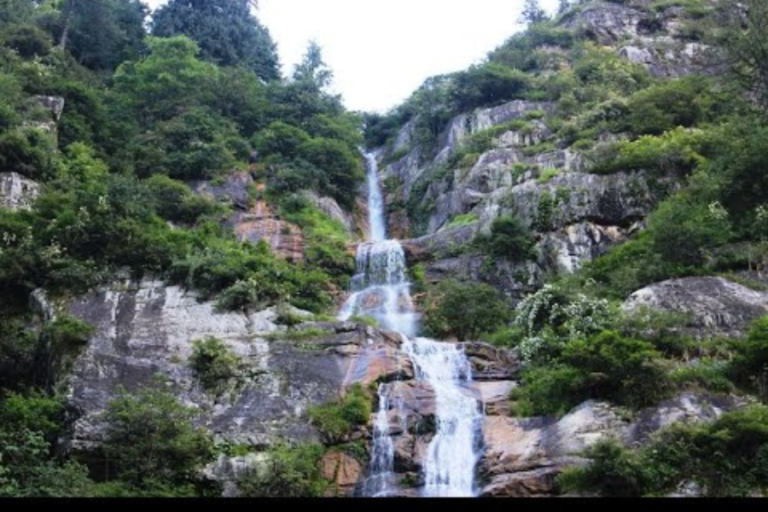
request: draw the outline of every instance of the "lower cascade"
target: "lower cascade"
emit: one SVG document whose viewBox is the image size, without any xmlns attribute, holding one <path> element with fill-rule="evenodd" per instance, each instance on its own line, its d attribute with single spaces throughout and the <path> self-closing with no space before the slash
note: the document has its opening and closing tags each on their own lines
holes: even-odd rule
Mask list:
<svg viewBox="0 0 768 512">
<path fill-rule="evenodd" d="M 372 240 L 359 246 L 357 256 L 357 273 L 352 282 L 352 294 L 343 307 L 338 318 L 345 321 L 356 315 L 366 315 L 375 318 L 383 329 L 400 333 L 403 338 L 401 349 L 413 363 L 416 379 L 427 384 L 434 390 L 436 403 L 435 434 L 429 445 L 422 469 L 424 481 L 421 495 L 435 497 L 470 497 L 475 495 L 475 471 L 482 447 L 482 412 L 479 403 L 466 388 L 472 380 L 471 366 L 460 345 L 436 341 L 418 337 L 418 318 L 411 298 L 403 247 L 395 240 L 386 240 L 383 202 L 378 177 L 377 164 L 374 155 L 368 154 L 368 200 Z M 373 444 L 369 475 L 364 484 L 363 495 L 373 497 L 393 496 L 398 494 L 394 464 L 395 450 L 390 431 L 390 411 L 401 411 L 402 404 L 389 398 L 389 384 L 381 384 L 378 391 L 380 405 L 375 419 Z M 404 414 L 396 414 L 400 421 L 404 421 Z"/>
</svg>

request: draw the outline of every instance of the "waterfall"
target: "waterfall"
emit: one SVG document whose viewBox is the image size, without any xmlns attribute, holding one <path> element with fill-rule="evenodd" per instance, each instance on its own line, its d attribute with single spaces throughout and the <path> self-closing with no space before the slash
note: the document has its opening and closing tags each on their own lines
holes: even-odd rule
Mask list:
<svg viewBox="0 0 768 512">
<path fill-rule="evenodd" d="M 477 401 L 465 388 L 472 378 L 470 364 L 460 346 L 416 337 L 419 329 L 418 320 L 411 297 L 404 252 L 400 243 L 395 240 L 387 240 L 383 198 L 379 182 L 377 164 L 374 155 L 367 154 L 368 171 L 367 175 L 370 241 L 359 246 L 356 259 L 357 271 L 352 280 L 352 294 L 343 306 L 339 316 L 340 320 L 347 320 L 356 315 L 366 315 L 375 318 L 383 329 L 398 332 L 403 336 L 402 350 L 412 361 L 418 380 L 428 383 L 436 394 L 436 433 L 429 446 L 423 470 L 425 485 L 422 495 L 429 496 L 469 497 L 474 495 L 474 472 L 478 460 L 482 415 Z M 388 395 L 390 386 L 383 384 L 379 387 L 379 410 L 375 419 L 373 445 L 369 475 L 364 486 L 364 494 L 375 498 L 396 494 L 396 482 L 394 470 L 394 447 L 390 431 L 388 414 L 392 405 Z"/>
</svg>

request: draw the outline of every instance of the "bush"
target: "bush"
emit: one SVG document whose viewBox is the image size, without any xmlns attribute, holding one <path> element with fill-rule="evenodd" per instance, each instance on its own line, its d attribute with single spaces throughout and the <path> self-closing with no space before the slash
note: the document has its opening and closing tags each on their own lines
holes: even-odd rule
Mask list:
<svg viewBox="0 0 768 512">
<path fill-rule="evenodd" d="M 15 172 L 34 180 L 49 179 L 54 171 L 54 160 L 52 156 L 55 153 L 51 137 L 40 130 L 33 129 L 31 130 L 11 130 L 0 135 L 0 167 L 6 172 Z"/>
<path fill-rule="evenodd" d="M 708 89 L 709 85 L 707 81 L 697 77 L 665 82 L 640 91 L 631 97 L 628 104 L 629 114 L 626 119 L 626 124 L 619 128 L 618 131 L 628 130 L 639 135 L 660 135 L 665 132 L 679 127 L 690 128 L 707 119 L 708 115 L 715 105 L 715 101 Z"/>
<path fill-rule="evenodd" d="M 533 251 L 535 243 L 534 237 L 517 216 L 509 215 L 496 218 L 492 224 L 490 235 L 480 241 L 490 255 L 513 262 L 517 262 L 524 261 L 533 257 Z"/>
<path fill-rule="evenodd" d="M 514 395 L 516 412 L 525 415 L 562 415 L 587 399 L 605 400 L 636 409 L 654 404 L 667 397 L 671 388 L 669 378 L 661 364 L 660 354 L 654 350 L 653 345 L 647 342 L 625 338 L 613 332 L 604 332 L 582 340 L 570 341 L 563 346 L 561 354 L 557 354 L 549 361 L 540 360 L 526 369 L 523 375 L 523 386 L 515 390 Z"/>
<path fill-rule="evenodd" d="M 175 178 L 187 180 L 210 178 L 216 174 L 234 167 L 238 160 L 243 160 L 249 151 L 240 149 L 244 142 L 237 133 L 236 127 L 227 120 L 206 109 L 193 108 L 178 116 L 157 125 L 153 131 L 142 134 L 133 142 L 132 151 L 137 174 L 142 177 L 148 177 L 154 174 L 164 174 Z"/>
<path fill-rule="evenodd" d="M 306 444 L 293 447 L 281 445 L 269 451 L 266 467 L 262 468 L 254 468 L 238 480 L 237 485 L 241 497 L 276 497 L 295 498 L 322 497 L 329 484 L 323 477 L 320 467 L 320 462 L 325 452 L 323 446 Z"/>
<path fill-rule="evenodd" d="M 190 365 L 194 372 L 196 377 L 204 389 L 218 397 L 229 387 L 233 380 L 240 377 L 242 361 L 231 349 L 220 340 L 214 337 L 208 337 L 202 340 L 192 341 L 193 350 L 190 360 Z"/>
<path fill-rule="evenodd" d="M 463 284 L 454 280 L 448 280 L 442 282 L 428 294 L 425 316 L 425 327 L 431 335 L 442 339 L 453 336 L 461 340 L 467 340 L 478 339 L 482 334 L 492 332 L 508 322 L 511 317 L 511 311 L 497 290 L 486 284 Z"/>
<path fill-rule="evenodd" d="M 507 67 L 498 63 L 490 63 L 474 66 L 467 71 L 460 73 L 456 76 L 451 94 L 451 98 L 457 112 L 466 112 L 479 107 L 496 104 L 506 101 L 523 98 L 530 84 L 530 77 L 521 71 Z"/>
<path fill-rule="evenodd" d="M 32 25 L 16 25 L 5 29 L 0 35 L 0 40 L 4 45 L 17 51 L 21 57 L 25 58 L 42 57 L 46 56 L 51 50 L 52 44 L 50 36 L 42 30 Z"/>
<path fill-rule="evenodd" d="M 327 444 L 337 444 L 343 442 L 352 432 L 356 426 L 365 425 L 369 421 L 371 413 L 371 399 L 360 384 L 356 384 L 348 390 L 348 394 L 340 401 L 316 407 L 310 407 L 309 412 L 310 421 L 320 430 Z"/>
<path fill-rule="evenodd" d="M 768 316 L 760 319 L 753 323 L 746 339 L 734 344 L 736 355 L 728 370 L 729 375 L 740 385 L 747 389 L 757 392 L 764 402 L 768 404 Z"/>
<path fill-rule="evenodd" d="M 151 491 L 153 487 L 175 485 L 181 492 L 200 482 L 198 470 L 213 459 L 213 444 L 210 435 L 202 428 L 195 428 L 193 422 L 197 414 L 196 409 L 182 406 L 173 395 L 160 390 L 146 388 L 131 396 L 122 389 L 109 403 L 103 417 L 106 424 L 106 438 L 102 447 L 107 459 L 116 465 L 117 477 L 132 488 Z"/>
<path fill-rule="evenodd" d="M 193 224 L 202 217 L 215 214 L 224 209 L 212 201 L 196 194 L 185 184 L 162 175 L 156 175 L 145 181 L 149 193 L 154 201 L 154 208 L 160 216 L 167 220 L 188 224 Z"/>
<path fill-rule="evenodd" d="M 283 159 L 290 160 L 299 156 L 299 148 L 304 144 L 310 141 L 311 137 L 303 130 L 280 121 L 276 121 L 271 124 L 265 129 L 257 134 L 254 138 L 254 144 L 258 151 L 265 157 L 274 156 L 279 156 Z"/>
<path fill-rule="evenodd" d="M 359 157 L 344 143 L 338 140 L 318 138 L 303 143 L 299 148 L 299 153 L 302 158 L 324 172 L 327 177 L 327 185 L 325 189 L 319 191 L 327 194 L 336 199 L 339 204 L 348 209 L 352 209 L 356 196 L 357 187 L 364 178 L 363 168 Z"/>
</svg>

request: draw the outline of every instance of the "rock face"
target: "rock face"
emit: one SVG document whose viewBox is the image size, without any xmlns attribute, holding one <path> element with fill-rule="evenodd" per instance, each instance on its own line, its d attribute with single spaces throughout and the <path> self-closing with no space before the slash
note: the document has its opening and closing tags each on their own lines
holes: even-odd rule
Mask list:
<svg viewBox="0 0 768 512">
<path fill-rule="evenodd" d="M 0 208 L 14 211 L 30 209 L 40 192 L 40 185 L 32 180 L 27 179 L 16 173 L 11 172 L 9 173 L 0 173 Z"/>
<path fill-rule="evenodd" d="M 255 244 L 262 240 L 266 242 L 278 256 L 291 261 L 301 261 L 304 257 L 304 239 L 301 229 L 297 226 L 281 219 L 261 196 L 264 190 L 264 185 L 257 185 L 249 172 L 235 172 L 227 176 L 224 183 L 215 185 L 210 182 L 199 182 L 193 185 L 198 193 L 231 205 L 236 210 L 225 225 L 233 230 L 239 241 L 247 241 Z"/>
<path fill-rule="evenodd" d="M 738 338 L 744 334 L 750 323 L 768 313 L 768 294 L 753 290 L 719 277 L 696 277 L 667 281 L 649 286 L 633 293 L 623 305 L 624 311 L 635 311 L 645 307 L 666 312 L 686 314 L 689 318 L 687 329 L 691 335 L 712 337 L 718 335 Z"/>
<path fill-rule="evenodd" d="M 392 364 L 377 361 L 377 354 L 394 354 L 398 343 L 372 329 L 360 329 L 354 324 L 319 324 L 328 335 L 304 342 L 280 341 L 280 333 L 286 329 L 276 323 L 278 314 L 274 309 L 246 314 L 236 313 L 216 314 L 211 303 L 199 303 L 196 298 L 176 287 L 168 287 L 159 282 L 145 280 L 140 283 L 128 282 L 92 293 L 74 302 L 69 309 L 71 313 L 93 325 L 97 331 L 75 364 L 70 383 L 70 403 L 80 415 L 74 426 L 72 449 L 88 451 L 99 442 L 104 432 L 97 417 L 121 385 L 131 392 L 154 384 L 156 375 L 163 376 L 169 388 L 182 402 L 201 408 L 201 423 L 220 439 L 261 447 L 269 445 L 276 440 L 293 441 L 317 439 L 317 434 L 304 415 L 308 406 L 321 404 L 338 397 L 344 386 L 359 378 L 357 357 L 371 364 L 364 377 L 372 381 L 392 374 Z M 193 341 L 208 336 L 218 337 L 245 361 L 249 368 L 248 377 L 240 391 L 216 400 L 200 388 L 188 364 Z"/>
<path fill-rule="evenodd" d="M 535 497 L 556 495 L 555 478 L 567 466 L 582 466 L 588 463 L 580 454 L 601 439 L 613 438 L 628 446 L 636 446 L 646 442 L 650 434 L 675 422 L 696 423 L 712 421 L 721 415 L 744 405 L 744 401 L 735 397 L 693 393 L 685 393 L 678 397 L 640 412 L 636 421 L 628 422 L 609 404 L 591 401 L 586 402 L 558 421 L 548 418 L 521 419 L 489 414 L 485 420 L 484 431 L 486 450 L 481 469 L 482 497 Z"/>
</svg>

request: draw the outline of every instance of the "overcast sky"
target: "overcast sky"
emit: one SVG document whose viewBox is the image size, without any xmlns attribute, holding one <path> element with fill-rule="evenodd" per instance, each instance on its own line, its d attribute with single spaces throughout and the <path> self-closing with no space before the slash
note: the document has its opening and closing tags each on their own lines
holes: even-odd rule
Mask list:
<svg viewBox="0 0 768 512">
<path fill-rule="evenodd" d="M 259 18 L 268 28 L 277 45 L 286 76 L 301 58 L 309 41 L 315 39 L 322 47 L 325 60 L 334 72 L 334 90 L 342 94 L 347 107 L 356 110 L 383 112 L 403 101 L 429 76 L 461 70 L 482 59 L 493 49 L 521 28 L 518 23 L 524 0 L 260 0 Z M 541 0 L 542 7 L 555 11 L 558 0 Z M 143 0 L 153 7 L 163 4 L 167 0 Z"/>
</svg>

